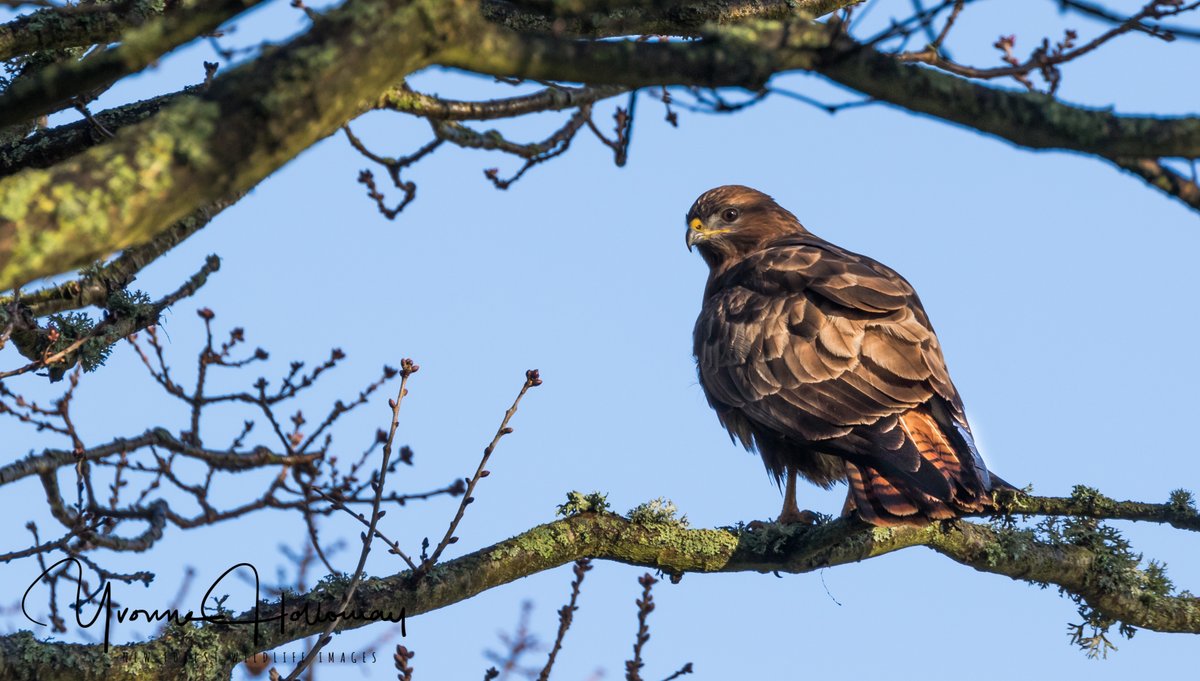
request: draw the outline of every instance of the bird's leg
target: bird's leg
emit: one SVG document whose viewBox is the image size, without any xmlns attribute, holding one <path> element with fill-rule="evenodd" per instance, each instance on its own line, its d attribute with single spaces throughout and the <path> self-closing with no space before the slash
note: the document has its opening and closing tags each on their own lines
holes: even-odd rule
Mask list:
<svg viewBox="0 0 1200 681">
<path fill-rule="evenodd" d="M 785 490 L 783 507 L 780 515 L 776 522 L 780 524 L 815 524 L 818 518 L 816 514 L 811 511 L 799 509 L 796 498 L 797 488 L 797 472 L 795 468 L 789 467 L 787 471 L 787 481 Z"/>
</svg>

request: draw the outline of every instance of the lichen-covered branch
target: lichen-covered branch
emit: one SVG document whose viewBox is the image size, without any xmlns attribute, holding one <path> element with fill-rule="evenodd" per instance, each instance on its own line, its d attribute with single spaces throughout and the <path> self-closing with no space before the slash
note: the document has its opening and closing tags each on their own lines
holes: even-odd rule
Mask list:
<svg viewBox="0 0 1200 681">
<path fill-rule="evenodd" d="M 766 526 L 756 530 L 692 529 L 670 518 L 632 520 L 603 511 L 601 507 L 575 504 L 575 514 L 433 568 L 421 579 L 408 572 L 361 582 L 345 612 L 359 612 L 363 618 L 343 620 L 343 629 L 355 628 L 386 615 L 412 617 L 457 603 L 490 589 L 583 558 L 605 559 L 659 570 L 670 574 L 756 571 L 802 573 L 859 561 L 921 545 L 978 570 L 1038 584 L 1055 584 L 1096 617 L 1164 632 L 1200 633 L 1200 600 L 1186 592 L 1175 594 L 1158 567 L 1140 568 L 1127 549 L 1094 537 L 1112 537 L 1093 525 L 1079 525 L 1071 532 L 1039 532 L 1017 528 L 1002 519 L 986 524 L 964 520 L 901 528 L 874 528 L 848 518 L 817 525 Z M 39 642 L 25 631 L 0 639 L 0 679 L 111 679 L 222 678 L 231 670 L 228 662 L 318 633 L 324 623 L 289 623 L 281 632 L 275 617 L 307 607 L 328 612 L 340 604 L 349 580 L 334 580 L 311 592 L 247 609 L 238 619 L 264 621 L 256 643 L 249 627 L 170 627 L 162 636 L 148 642 L 117 647 L 106 654 L 99 646 Z M 1045 511 L 1053 515 L 1085 511 L 1095 517 L 1153 519 L 1169 517 L 1190 526 L 1200 523 L 1196 508 L 1180 493 L 1163 505 L 1112 501 L 1082 487 L 1069 499 L 1022 497 L 1020 511 Z M 158 663 L 170 651 L 189 662 L 183 671 Z"/>
<path fill-rule="evenodd" d="M 576 108 L 628 92 L 630 88 L 623 86 L 571 87 L 555 86 L 527 95 L 482 101 L 462 101 L 446 99 L 414 91 L 405 84 L 386 92 L 376 104 L 376 108 L 406 113 L 433 121 L 487 120 L 520 116 L 525 114 Z"/>
<path fill-rule="evenodd" d="M 448 48 L 438 62 L 486 74 L 636 86 L 667 84 L 759 88 L 775 73 L 797 70 L 814 71 L 877 100 L 963 125 L 1026 147 L 1067 149 L 1104 156 L 1200 157 L 1200 117 L 1120 116 L 1109 111 L 1068 105 L 1044 94 L 1018 92 L 981 85 L 971 80 L 925 67 L 906 64 L 846 37 L 836 23 L 825 24 L 801 21 L 756 21 L 711 31 L 702 41 L 690 43 L 658 43 L 623 41 L 587 42 L 496 30 L 485 37 L 482 50 Z"/>
<path fill-rule="evenodd" d="M 0 61 L 29 53 L 113 42 L 130 28 L 140 25 L 150 18 L 161 15 L 164 3 L 159 0 L 136 0 L 111 4 L 42 9 L 0 25 Z"/>
<path fill-rule="evenodd" d="M 46 368 L 52 381 L 60 380 L 67 371 L 79 363 L 89 370 L 102 361 L 113 344 L 156 323 L 164 310 L 193 294 L 207 282 L 208 277 L 220 268 L 220 259 L 211 254 L 199 270 L 173 292 L 151 303 L 148 297 L 139 299 L 122 290 L 117 304 L 110 300 L 108 313 L 102 321 L 92 327 L 72 329 L 74 338 L 63 338 L 63 331 L 69 320 L 60 317 L 55 327 L 45 328 L 38 326 L 30 315 L 23 315 L 13 323 L 12 339 L 19 352 L 34 361 L 21 367 L 0 372 L 0 380 Z"/>
<path fill-rule="evenodd" d="M 489 24 L 478 15 L 478 5 L 467 1 L 402 3 L 398 0 L 363 0 L 316 17 L 312 30 L 285 46 L 216 79 L 199 96 L 180 98 L 148 120 L 118 132 L 116 138 L 44 169 L 27 168 L 0 183 L 0 291 L 79 266 L 148 239 L 189 212 L 221 196 L 243 191 L 316 141 L 332 133 L 411 72 L 427 64 L 448 45 L 476 45 L 478 33 Z M 38 200 L 51 186 L 60 198 L 53 203 Z"/>
<path fill-rule="evenodd" d="M 619 3 L 592 2 L 554 3 L 534 3 L 515 0 L 484 0 L 481 6 L 484 16 L 491 21 L 521 32 L 580 36 L 596 38 L 635 35 L 664 35 L 697 36 L 706 26 L 732 24 L 751 19 L 782 19 L 798 16 L 819 17 L 860 2 L 855 0 L 685 0 L 678 2 L 641 2 Z"/>
<path fill-rule="evenodd" d="M 111 262 L 95 267 L 79 278 L 71 280 L 21 296 L 19 301 L 35 318 L 91 306 L 105 306 L 113 294 L 123 290 L 132 283 L 140 271 L 205 226 L 218 214 L 242 197 L 238 195 L 201 208 L 147 242 L 127 249 Z M 16 301 L 11 297 L 0 297 L 0 307 Z"/>
<path fill-rule="evenodd" d="M 77 121 L 37 132 L 29 137 L 0 144 L 0 178 L 7 177 L 23 170 L 48 168 L 108 139 L 91 120 L 82 119 Z M 94 114 L 93 119 L 107 130 L 113 132 L 142 121 L 159 111 L 162 107 L 186 93 L 185 91 L 160 96 L 120 106 Z"/>
<path fill-rule="evenodd" d="M 60 62 L 41 69 L 31 77 L 18 79 L 0 96 L 0 126 L 17 124 L 61 109 L 72 99 L 110 85 L 121 77 L 140 71 L 168 52 L 214 30 L 223 23 L 238 14 L 259 4 L 263 0 L 191 0 L 183 2 L 173 10 L 123 34 L 119 45 L 79 59 Z"/>
<path fill-rule="evenodd" d="M 1045 94 L 1014 91 L 987 86 L 936 70 L 903 64 L 880 52 L 839 40 L 837 50 L 839 56 L 822 61 L 816 70 L 830 79 L 883 102 L 887 102 L 917 113 L 929 115 L 1033 149 L 1063 149 L 1102 156 L 1200 157 L 1200 117 L 1169 117 L 1118 115 L 1109 110 L 1088 108 L 1065 103 Z"/>
<path fill-rule="evenodd" d="M 366 0 L 342 6 L 316 18 L 312 29 L 285 46 L 215 79 L 200 96 L 180 98 L 146 121 L 119 131 L 114 139 L 45 170 L 25 170 L 0 182 L 0 290 L 88 263 L 116 250 L 145 242 L 198 207 L 250 187 L 374 102 L 382 93 L 422 65 L 449 40 L 467 40 L 466 27 L 476 16 L 470 2 Z M 55 201 L 40 200 L 49 191 L 59 198 Z"/>
<path fill-rule="evenodd" d="M 91 121 L 0 149 L 0 166 L 12 174 L 0 182 L 0 291 L 79 267 L 148 240 L 191 213 L 224 197 L 242 192 L 358 114 L 382 105 L 422 115 L 433 121 L 518 115 L 520 111 L 566 109 L 611 90 L 666 84 L 746 87 L 758 92 L 774 73 L 811 70 L 881 101 L 993 135 L 1025 147 L 1073 150 L 1109 159 L 1200 158 L 1200 117 L 1127 116 L 1066 104 L 1046 95 L 997 89 L 938 69 L 910 64 L 849 37 L 838 19 L 819 24 L 805 17 L 850 5 L 840 1 L 787 2 L 761 1 L 618 3 L 489 2 L 483 12 L 469 0 L 444 1 L 361 0 L 313 17 L 309 32 L 217 78 L 191 96 L 173 97 L 147 119 L 123 126 L 112 140 L 80 137 Z M 588 83 L 582 90 L 550 88 L 542 94 L 484 103 L 445 102 L 395 87 L 411 72 L 434 63 L 503 77 Z M 599 11 L 615 32 L 660 30 L 671 35 L 702 35 L 699 41 L 579 40 L 558 25 L 582 20 Z M 1178 176 L 1139 161 L 1125 166 L 1191 207 L 1189 185 Z M 545 31 L 517 20 L 513 12 L 556 18 Z M 134 41 L 113 50 L 130 50 L 143 42 Z M 70 68 L 89 68 L 90 56 Z"/>
</svg>

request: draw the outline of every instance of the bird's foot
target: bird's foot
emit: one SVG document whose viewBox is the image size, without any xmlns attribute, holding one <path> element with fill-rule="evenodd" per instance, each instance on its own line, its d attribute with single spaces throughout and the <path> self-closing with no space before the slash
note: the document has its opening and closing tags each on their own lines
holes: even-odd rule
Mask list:
<svg viewBox="0 0 1200 681">
<path fill-rule="evenodd" d="M 820 524 L 822 516 L 816 512 L 805 510 L 798 510 L 789 512 L 785 511 L 774 521 L 767 521 L 755 520 L 747 523 L 746 528 L 751 531 L 757 531 L 775 525 L 808 525 L 810 526 Z"/>
<path fill-rule="evenodd" d="M 815 525 L 820 523 L 821 519 L 820 514 L 807 510 L 796 510 L 788 509 L 783 512 L 776 521 L 777 524 L 784 525 L 798 524 L 809 525 Z"/>
</svg>

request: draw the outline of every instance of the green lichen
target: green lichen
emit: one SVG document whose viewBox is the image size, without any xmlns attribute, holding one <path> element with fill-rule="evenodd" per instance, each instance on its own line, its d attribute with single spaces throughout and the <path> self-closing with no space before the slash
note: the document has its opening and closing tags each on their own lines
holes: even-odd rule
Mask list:
<svg viewBox="0 0 1200 681">
<path fill-rule="evenodd" d="M 674 503 L 664 497 L 659 497 L 636 506 L 626 514 L 630 521 L 641 524 L 654 523 L 660 523 L 671 524 L 686 528 L 689 523 L 686 515 L 677 516 L 678 509 Z"/>
<path fill-rule="evenodd" d="M 334 574 L 332 573 L 327 575 L 317 582 L 313 590 L 314 593 L 340 594 L 347 589 L 352 581 L 352 576 L 347 573 L 343 572 Z"/>
<path fill-rule="evenodd" d="M 1111 511 L 1114 507 L 1115 503 L 1111 498 L 1105 496 L 1094 488 L 1082 485 L 1076 485 L 1073 488 L 1070 498 L 1073 503 L 1082 507 L 1093 513 L 1103 513 L 1107 511 Z"/>
<path fill-rule="evenodd" d="M 1027 508 L 1027 499 L 1032 493 L 1032 485 L 1029 485 L 1020 490 L 1012 489 L 998 489 L 993 492 L 993 499 L 997 515 L 1010 516 L 1015 513 L 1020 513 L 1023 509 Z"/>
<path fill-rule="evenodd" d="M 498 545 L 488 556 L 489 560 L 501 563 L 526 556 L 537 556 L 545 559 L 559 554 L 563 548 L 571 546 L 576 540 L 560 521 L 538 527 Z"/>
<path fill-rule="evenodd" d="M 15 286 L 41 275 L 53 273 L 152 238 L 166 220 L 174 219 L 180 206 L 218 171 L 208 146 L 221 111 L 216 104 L 184 96 L 149 121 L 121 130 L 114 142 L 96 147 L 48 171 L 27 170 L 0 181 L 0 223 L 6 223 L 0 230 L 0 254 L 0 289 Z"/>
<path fill-rule="evenodd" d="M 152 313 L 153 307 L 151 299 L 145 292 L 137 290 L 133 291 L 122 289 L 110 294 L 105 304 L 105 308 L 113 315 L 121 317 L 138 317 Z"/>
<path fill-rule="evenodd" d="M 786 551 L 787 545 L 797 538 L 807 537 L 816 526 L 797 524 L 762 523 L 756 522 L 749 525 L 741 523 L 728 529 L 736 534 L 739 542 L 739 547 L 755 555 L 763 556 L 780 554 Z"/>
<path fill-rule="evenodd" d="M 1174 586 L 1166 574 L 1165 565 L 1151 560 L 1142 568 L 1142 555 L 1135 552 L 1119 530 L 1091 517 L 1046 518 L 1036 526 L 1037 539 L 1053 545 L 1080 547 L 1092 554 L 1084 579 L 1087 592 L 1112 595 L 1133 594 L 1148 608 L 1153 609 L 1161 599 L 1175 597 Z M 1118 625 L 1118 634 L 1130 639 L 1136 630 L 1133 626 L 1113 619 L 1093 607 L 1080 595 L 1059 590 L 1077 604 L 1082 622 L 1070 625 L 1071 641 L 1092 658 L 1103 657 L 1116 648 L 1107 637 L 1113 625 Z M 1114 502 L 1093 489 L 1078 485 L 1072 493 L 1072 500 L 1090 509 L 1102 510 Z"/>
<path fill-rule="evenodd" d="M 1018 527 L 1015 520 L 1010 516 L 993 519 L 989 524 L 996 536 L 995 541 L 987 543 L 983 549 L 985 560 L 990 567 L 996 567 L 1002 564 L 1021 560 L 1026 552 L 1027 547 L 1034 541 L 1034 532 L 1030 529 Z"/>
<path fill-rule="evenodd" d="M 111 352 L 113 343 L 104 337 L 89 338 L 97 324 L 86 313 L 68 312 L 67 313 L 50 315 L 48 319 L 48 327 L 58 331 L 58 339 L 50 344 L 46 354 L 54 354 L 64 351 L 82 338 L 88 338 L 73 354 L 68 356 L 65 362 L 57 363 L 48 369 L 52 381 L 59 380 L 77 361 L 85 372 L 91 372 L 103 365 Z"/>
<path fill-rule="evenodd" d="M 1197 513 L 1194 496 L 1190 491 L 1181 488 L 1172 491 L 1169 496 L 1168 507 L 1175 513 L 1183 515 L 1193 515 Z"/>
<path fill-rule="evenodd" d="M 567 501 L 557 507 L 556 515 L 566 517 L 588 512 L 601 513 L 609 511 L 610 506 L 607 500 L 607 495 L 597 491 L 587 494 L 576 491 L 567 492 Z"/>
</svg>

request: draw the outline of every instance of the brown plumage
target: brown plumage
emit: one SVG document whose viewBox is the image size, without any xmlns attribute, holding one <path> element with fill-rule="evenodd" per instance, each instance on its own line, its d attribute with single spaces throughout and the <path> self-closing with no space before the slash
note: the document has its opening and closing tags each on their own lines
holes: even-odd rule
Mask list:
<svg viewBox="0 0 1200 681">
<path fill-rule="evenodd" d="M 876 261 L 838 247 L 809 233 L 792 214 L 760 192 L 743 186 L 723 186 L 700 195 L 688 214 L 688 248 L 697 247 L 711 269 L 694 333 L 694 346 L 701 386 L 722 423 L 747 449 L 756 449 L 777 483 L 787 482 L 781 523 L 802 519 L 794 498 L 797 474 L 826 488 L 843 479 L 850 485 L 845 511 L 876 525 L 914 524 L 980 510 L 989 505 L 994 484 L 975 447 L 961 400 L 948 375 L 938 340 L 914 290 L 900 275 Z"/>
</svg>

